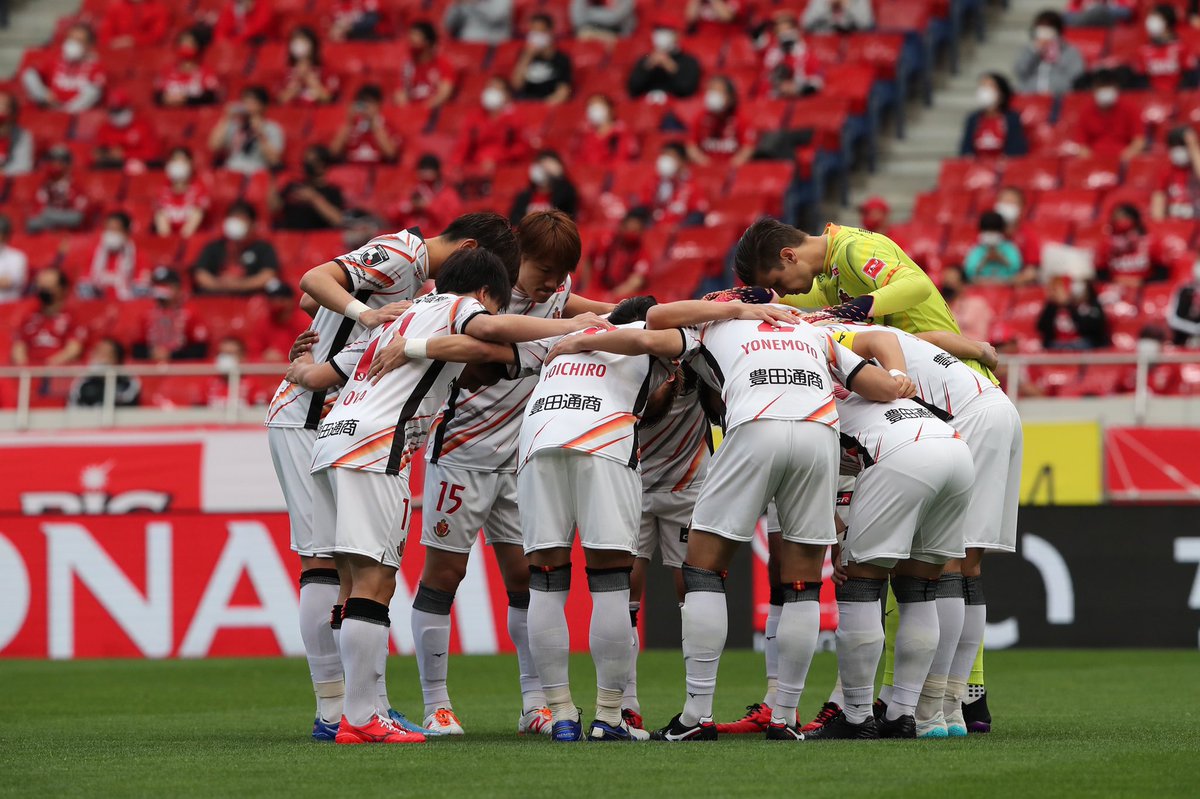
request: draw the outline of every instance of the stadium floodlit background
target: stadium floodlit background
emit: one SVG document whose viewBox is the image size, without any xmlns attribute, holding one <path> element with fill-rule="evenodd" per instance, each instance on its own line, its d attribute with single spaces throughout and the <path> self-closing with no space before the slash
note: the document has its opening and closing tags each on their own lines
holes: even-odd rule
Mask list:
<svg viewBox="0 0 1200 799">
<path fill-rule="evenodd" d="M 323 793 L 351 784 L 405 791 L 758 793 L 786 784 L 802 790 L 956 791 L 1193 796 L 1200 775 L 1196 652 L 1200 636 L 1200 267 L 1200 11 L 1196 2 L 971 0 L 66 0 L 0 0 L 0 443 L 0 673 L 11 697 L 0 742 L 0 794 Z M 631 753 L 569 752 L 514 738 L 508 705 L 487 686 L 515 677 L 497 567 L 478 555 L 458 595 L 452 651 L 479 654 L 453 666 L 470 738 L 404 752 L 332 753 L 308 741 L 293 562 L 261 418 L 293 338 L 308 322 L 296 308 L 299 275 L 384 229 L 416 225 L 431 233 L 467 209 L 511 214 L 558 206 L 578 219 L 585 247 L 575 290 L 600 300 L 645 293 L 676 300 L 734 283 L 729 252 L 745 225 L 767 213 L 816 232 L 829 220 L 889 234 L 938 282 L 967 333 L 1003 351 L 1002 379 L 1025 419 L 1026 455 L 1018 554 L 989 561 L 988 685 L 996 732 L 966 741 L 779 753 L 753 742 Z M 643 635 L 642 691 L 647 720 L 666 721 L 682 696 L 677 616 L 668 579 L 652 579 Z M 395 703 L 419 703 L 406 608 L 421 568 L 420 547 L 410 547 L 394 607 L 391 689 Z M 754 645 L 766 592 L 761 541 L 731 577 L 731 645 Z M 761 690 L 761 656 L 745 650 L 725 659 L 717 711 L 732 717 Z M 832 683 L 832 654 L 816 660 L 801 714 L 810 717 Z M 586 647 L 584 597 L 571 602 L 575 648 Z M 590 662 L 572 669 L 586 697 Z"/>
</svg>

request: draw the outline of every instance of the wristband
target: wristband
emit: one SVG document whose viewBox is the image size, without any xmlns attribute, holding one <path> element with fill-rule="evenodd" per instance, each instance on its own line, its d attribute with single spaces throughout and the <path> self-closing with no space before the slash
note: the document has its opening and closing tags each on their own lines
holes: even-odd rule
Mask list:
<svg viewBox="0 0 1200 799">
<path fill-rule="evenodd" d="M 907 378 L 907 373 L 897 369 L 889 370 L 889 374 L 894 378 Z"/>
<path fill-rule="evenodd" d="M 363 312 L 369 310 L 368 305 L 357 299 L 353 299 L 345 308 L 343 315 L 357 322 Z"/>
<path fill-rule="evenodd" d="M 405 356 L 411 360 L 428 360 L 427 351 L 428 339 L 422 338 L 405 339 L 404 352 Z"/>
</svg>

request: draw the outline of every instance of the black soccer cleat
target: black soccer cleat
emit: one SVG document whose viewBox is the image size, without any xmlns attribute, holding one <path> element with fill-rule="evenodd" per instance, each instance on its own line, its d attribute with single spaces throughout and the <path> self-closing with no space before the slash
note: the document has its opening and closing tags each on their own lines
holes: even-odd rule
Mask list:
<svg viewBox="0 0 1200 799">
<path fill-rule="evenodd" d="M 964 719 L 969 733 L 988 733 L 991 729 L 992 718 L 987 703 L 987 695 L 986 690 L 983 695 L 970 704 L 963 704 L 962 709 Z"/>
<path fill-rule="evenodd" d="M 872 705 L 872 713 L 874 718 L 877 723 L 881 723 L 886 719 L 887 703 L 877 698 Z"/>
<path fill-rule="evenodd" d="M 796 727 L 782 723 L 771 722 L 768 726 L 765 732 L 765 739 L 771 741 L 804 741 L 806 738 L 805 734 L 801 733 Z"/>
<path fill-rule="evenodd" d="M 877 740 L 880 736 L 878 726 L 874 717 L 868 717 L 866 721 L 856 724 L 849 721 L 843 712 L 838 712 L 834 717 L 827 721 L 820 727 L 805 734 L 805 740 L 809 741 L 826 740 Z"/>
<path fill-rule="evenodd" d="M 691 726 L 683 724 L 680 720 L 680 714 L 676 714 L 667 726 L 652 732 L 650 736 L 650 740 L 673 742 L 696 741 L 717 741 L 717 729 L 712 719 L 701 719 L 699 723 Z"/>
<path fill-rule="evenodd" d="M 884 739 L 916 739 L 916 724 L 914 715 L 905 715 L 893 720 L 884 720 L 879 726 L 879 738 Z"/>
</svg>

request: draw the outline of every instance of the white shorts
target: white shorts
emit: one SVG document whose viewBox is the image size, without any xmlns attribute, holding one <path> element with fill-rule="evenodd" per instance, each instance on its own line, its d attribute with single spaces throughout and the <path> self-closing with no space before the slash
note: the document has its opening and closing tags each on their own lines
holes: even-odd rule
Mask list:
<svg viewBox="0 0 1200 799">
<path fill-rule="evenodd" d="M 614 550 L 636 554 L 641 504 L 641 478 L 636 469 L 610 459 L 565 449 L 546 449 L 534 453 L 519 472 L 517 479 L 525 553 L 543 549 L 570 547 L 577 527 L 583 547 L 591 549 Z"/>
<path fill-rule="evenodd" d="M 962 436 L 970 448 L 975 468 L 976 482 L 970 498 L 965 538 L 965 547 L 1006 552 L 1015 552 L 1023 451 L 1023 432 L 1019 415 L 1012 403 L 1005 400 L 953 418 L 950 423 Z"/>
<path fill-rule="evenodd" d="M 314 526 L 317 531 L 315 554 L 332 557 L 333 553 L 362 555 L 397 569 L 403 555 L 411 514 L 411 495 L 408 468 L 396 475 L 343 468 L 326 468 L 313 474 L 314 496 Z"/>
<path fill-rule="evenodd" d="M 778 527 L 785 540 L 803 544 L 828 545 L 836 542 L 834 508 L 838 471 L 839 441 L 836 429 L 814 422 L 774 420 L 758 420 L 741 424 L 726 435 L 712 460 L 694 512 L 692 528 L 741 542 L 751 542 L 758 521 L 773 499 L 776 503 L 779 521 Z"/>
<path fill-rule="evenodd" d="M 656 545 L 661 553 L 663 565 L 674 568 L 681 568 L 686 553 L 688 536 L 692 519 L 692 515 L 700 490 L 699 486 L 694 485 L 685 490 L 677 492 L 669 491 L 643 493 L 641 521 L 637 544 L 638 558 L 651 559 Z"/>
<path fill-rule="evenodd" d="M 313 557 L 313 481 L 311 470 L 316 431 L 303 428 L 267 427 L 268 441 L 273 464 L 285 501 L 289 516 L 291 549 L 302 557 Z"/>
<path fill-rule="evenodd" d="M 963 533 L 974 476 L 969 448 L 963 441 L 952 438 L 934 438 L 910 443 L 888 454 L 860 474 L 851 506 L 842 557 L 843 562 L 874 563 L 890 568 L 898 561 L 910 558 L 936 564 L 964 556 Z"/>
<path fill-rule="evenodd" d="M 427 547 L 450 552 L 469 554 L 482 527 L 488 544 L 500 543 L 521 546 L 523 541 L 517 502 L 516 474 L 509 472 L 484 472 L 427 463 L 424 480 L 422 544 Z"/>
<path fill-rule="evenodd" d="M 838 475 L 835 508 L 836 515 L 843 525 L 848 524 L 849 514 L 857 478 L 857 473 L 852 475 L 842 473 Z M 777 507 L 773 501 L 768 506 L 766 514 L 766 530 L 769 536 L 781 533 Z"/>
</svg>

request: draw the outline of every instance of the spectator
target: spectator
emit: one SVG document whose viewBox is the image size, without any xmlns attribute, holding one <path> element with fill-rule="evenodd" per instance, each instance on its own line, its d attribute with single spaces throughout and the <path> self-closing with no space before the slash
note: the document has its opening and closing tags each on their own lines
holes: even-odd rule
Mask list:
<svg viewBox="0 0 1200 799">
<path fill-rule="evenodd" d="M 1066 22 L 1073 27 L 1106 27 L 1126 22 L 1132 18 L 1137 4 L 1136 0 L 1070 0 L 1067 7 Z"/>
<path fill-rule="evenodd" d="M 86 279 L 78 285 L 80 294 L 86 298 L 123 301 L 131 299 L 140 293 L 144 293 L 149 276 L 147 266 L 131 237 L 132 221 L 129 215 L 122 211 L 113 211 L 105 217 L 103 228 L 94 250 Z"/>
<path fill-rule="evenodd" d="M 944 271 L 942 277 L 941 293 L 960 325 L 962 335 L 976 340 L 987 341 L 995 316 L 995 311 L 987 300 L 976 293 L 962 291 L 964 284 L 962 273 L 957 269 L 950 268 Z"/>
<path fill-rule="evenodd" d="M 149 167 L 161 163 L 163 155 L 163 145 L 155 129 L 146 118 L 134 110 L 131 98 L 124 90 L 119 89 L 112 92 L 108 99 L 106 120 L 97 133 L 92 168 L 107 169 L 122 169 L 134 174 L 142 173 Z"/>
<path fill-rule="evenodd" d="M 1063 278 L 1052 282 L 1048 289 L 1048 296 L 1037 322 L 1037 328 L 1041 336 L 1043 347 L 1050 350 L 1085 350 L 1106 347 L 1110 342 L 1106 315 L 1098 300 L 1094 286 L 1086 281 L 1073 281 Z"/>
<path fill-rule="evenodd" d="M 425 154 L 419 158 L 416 168 L 416 183 L 407 197 L 400 200 L 387 214 L 395 227 L 406 227 L 415 226 L 430 233 L 444 230 L 450 222 L 462 213 L 462 201 L 455 189 L 443 181 L 441 163 L 435 155 Z"/>
<path fill-rule="evenodd" d="M 76 23 L 69 28 L 61 46 L 61 55 L 44 72 L 30 66 L 22 74 L 22 83 L 30 100 L 42 107 L 76 113 L 90 109 L 101 100 L 105 83 L 105 76 L 94 49 L 94 35 L 89 27 Z"/>
<path fill-rule="evenodd" d="M 1112 209 L 1097 259 L 1097 273 L 1102 280 L 1109 281 L 1123 287 L 1139 287 L 1145 282 L 1158 276 L 1151 252 L 1151 242 L 1139 210 L 1134 204 L 1122 203 Z"/>
<path fill-rule="evenodd" d="M 1092 102 L 1085 106 L 1074 128 L 1077 138 L 1078 153 L 1081 157 L 1100 156 L 1119 156 L 1123 162 L 1144 150 L 1145 140 L 1140 112 L 1135 104 L 1121 97 L 1117 74 L 1110 70 L 1101 70 L 1095 77 Z"/>
<path fill-rule="evenodd" d="M 187 300 L 179 274 L 169 267 L 159 266 L 153 272 L 151 278 L 154 306 L 146 311 L 141 320 L 141 334 L 133 349 L 134 357 L 140 360 L 151 360 L 161 363 L 180 360 L 199 360 L 207 357 L 209 334 L 201 316 Z"/>
<path fill-rule="evenodd" d="M 271 0 L 227 0 L 219 15 L 213 31 L 214 41 L 228 41 L 243 45 L 260 42 L 270 37 L 275 31 L 274 16 L 271 6 Z"/>
<path fill-rule="evenodd" d="M 279 269 L 276 252 L 269 242 L 251 235 L 258 215 L 253 206 L 243 201 L 237 201 L 230 206 L 223 224 L 222 235 L 204 246 L 192 267 L 192 280 L 198 293 L 236 295 L 259 293 L 273 279 L 277 278 Z"/>
<path fill-rule="evenodd" d="M 1013 70 L 1017 78 L 1020 93 L 1063 95 L 1071 91 L 1075 83 L 1085 72 L 1085 64 L 1080 51 L 1063 38 L 1063 17 L 1055 11 L 1043 11 L 1035 18 L 1031 32 L 1031 42 L 1024 45 L 1018 54 Z"/>
<path fill-rule="evenodd" d="M 1024 266 L 1019 248 L 1005 236 L 1006 224 L 1004 218 L 994 211 L 986 211 L 980 217 L 978 242 L 968 253 L 964 262 L 964 275 L 969 282 L 977 284 L 999 284 L 1010 285 L 1029 281 L 1033 276 L 1032 271 L 1023 275 Z"/>
<path fill-rule="evenodd" d="M 823 89 L 822 66 L 816 55 L 806 47 L 794 11 L 780 11 L 775 14 L 772 32 L 760 39 L 761 61 L 762 74 L 760 78 L 759 91 L 781 99 L 808 95 Z"/>
<path fill-rule="evenodd" d="M 276 193 L 273 189 L 270 200 L 272 209 L 278 216 L 277 228 L 292 230 L 314 230 L 334 228 L 340 226 L 346 205 L 341 189 L 328 181 L 327 172 L 331 157 L 325 145 L 309 145 L 305 150 L 303 158 L 303 176 L 287 182 L 282 190 Z"/>
<path fill-rule="evenodd" d="M 1157 188 L 1151 198 L 1151 218 L 1159 221 L 1167 219 L 1193 220 L 1200 217 L 1200 139 L 1191 127 L 1184 126 L 1173 130 L 1167 136 L 1169 164 L 1164 169 Z"/>
<path fill-rule="evenodd" d="M 15 332 L 11 353 L 13 364 L 19 366 L 58 366 L 73 363 L 82 355 L 87 335 L 86 330 L 65 308 L 69 290 L 69 279 L 61 269 L 50 267 L 34 273 L 33 286 L 39 305 L 21 321 Z"/>
<path fill-rule="evenodd" d="M 186 239 L 192 237 L 203 223 L 210 204 L 210 195 L 204 183 L 195 175 L 192 155 L 186 147 L 176 147 L 170 153 L 165 168 L 166 183 L 159 197 L 154 214 L 154 229 L 159 236 L 178 236 Z"/>
<path fill-rule="evenodd" d="M 663 145 L 655 163 L 656 175 L 643 192 L 640 204 L 648 209 L 655 223 L 670 226 L 678 224 L 687 225 L 703 224 L 707 203 L 702 193 L 691 179 L 687 166 L 687 158 L 684 146 L 675 142 L 669 142 Z"/>
<path fill-rule="evenodd" d="M 613 44 L 618 39 L 632 34 L 636 23 L 634 0 L 571 0 L 570 11 L 572 24 L 577 38 L 581 40 L 595 40 Z"/>
<path fill-rule="evenodd" d="M 649 221 L 649 214 L 645 209 L 639 208 L 627 213 L 616 232 L 602 236 L 589 252 L 583 267 L 588 290 L 617 299 L 638 294 L 644 288 L 654 262 L 644 246 L 644 234 Z"/>
<path fill-rule="evenodd" d="M 251 174 L 277 167 L 282 159 L 285 141 L 284 131 L 278 124 L 266 118 L 266 110 L 269 100 L 267 90 L 260 86 L 249 86 L 243 90 L 240 102 L 229 103 L 224 114 L 209 136 L 209 148 L 213 153 L 224 157 L 224 168 L 236 172 Z"/>
<path fill-rule="evenodd" d="M 586 109 L 586 125 L 576 140 L 572 161 L 576 164 L 592 166 L 605 166 L 624 163 L 634 160 L 638 153 L 638 145 L 636 137 L 630 133 L 624 123 L 616 118 L 613 102 L 607 95 L 596 93 L 588 98 Z"/>
<path fill-rule="evenodd" d="M 443 22 L 444 28 L 452 37 L 461 41 L 497 45 L 501 44 L 511 38 L 513 4 L 513 0 L 455 0 L 446 9 Z"/>
<path fill-rule="evenodd" d="M 312 319 L 298 306 L 295 292 L 285 281 L 273 280 L 266 286 L 267 312 L 257 324 L 250 339 L 256 346 L 255 358 L 260 361 L 284 363 L 288 362 L 288 355 L 295 338 L 310 326 Z"/>
<path fill-rule="evenodd" d="M 230 401 L 231 375 L 240 370 L 246 359 L 246 350 L 244 342 L 235 336 L 226 336 L 218 342 L 217 352 L 213 362 L 216 368 L 223 375 L 211 378 L 206 393 L 205 404 L 211 408 L 223 408 L 228 406 Z M 237 386 L 237 403 L 240 406 L 264 405 L 271 399 L 257 378 L 241 374 Z"/>
<path fill-rule="evenodd" d="M 700 66 L 695 57 L 680 48 L 678 24 L 672 18 L 664 17 L 655 22 L 652 34 L 652 51 L 637 61 L 628 79 L 627 86 L 630 96 L 637 98 L 644 97 L 653 102 L 665 102 L 667 96 L 682 98 L 693 96 L 698 89 L 700 77 Z"/>
<path fill-rule="evenodd" d="M 349 107 L 346 119 L 335 135 L 330 145 L 330 152 L 333 157 L 347 163 L 370 164 L 395 161 L 399 150 L 398 136 L 391 128 L 382 112 L 383 92 L 378 84 L 368 84 L 360 87 L 355 94 L 353 105 Z"/>
<path fill-rule="evenodd" d="M 517 99 L 543 100 L 551 104 L 559 104 L 570 98 L 572 87 L 572 65 L 570 57 L 555 45 L 553 26 L 553 17 L 544 13 L 535 13 L 530 19 L 525 45 L 513 69 L 511 81 Z"/>
<path fill-rule="evenodd" d="M 1028 153 L 1028 145 L 1019 114 L 1011 108 L 1012 92 L 1011 86 L 1005 77 L 997 73 L 985 73 L 980 79 L 976 94 L 977 109 L 966 118 L 960 148 L 960 155 L 991 159 L 1003 156 L 1020 156 Z"/>
<path fill-rule="evenodd" d="M 100 44 L 109 49 L 122 49 L 156 47 L 165 39 L 170 22 L 170 14 L 163 0 L 113 0 L 108 6 L 100 23 L 98 35 Z"/>
<path fill-rule="evenodd" d="M 1133 67 L 1134 71 L 1145 78 L 1152 89 L 1162 92 L 1172 92 L 1183 87 L 1193 85 L 1197 66 L 1196 56 L 1179 39 L 1176 32 L 1177 21 L 1175 8 L 1170 5 L 1161 4 L 1154 7 L 1146 16 L 1144 23 L 1147 39 L 1138 49 Z"/>
<path fill-rule="evenodd" d="M 747 3 L 742 0 L 688 0 L 684 16 L 688 33 L 695 35 L 730 36 L 740 34 L 747 24 Z"/>
<path fill-rule="evenodd" d="M 708 80 L 703 99 L 704 107 L 693 120 L 687 145 L 687 151 L 691 162 L 706 166 L 713 162 L 728 162 L 736 166 L 746 163 L 754 154 L 756 139 L 753 129 L 740 111 L 736 90 L 733 83 L 727 76 L 713 76 Z"/>
<path fill-rule="evenodd" d="M 515 226 L 528 213 L 558 209 L 572 218 L 576 215 L 578 200 L 576 188 L 565 172 L 565 168 L 558 154 L 551 150 L 545 150 L 537 154 L 529 169 L 529 185 L 516 195 L 510 210 L 510 220 Z"/>
<path fill-rule="evenodd" d="M 839 33 L 848 33 L 858 30 L 868 30 L 874 26 L 873 11 L 870 0 L 810 0 L 804 12 L 802 24 L 805 31 L 818 34 Z"/>
<path fill-rule="evenodd" d="M 331 12 L 332 19 L 328 31 L 330 40 L 337 42 L 350 40 L 356 41 L 379 39 L 384 20 L 379 7 L 379 0 L 336 0 L 332 3 Z"/>
<path fill-rule="evenodd" d="M 480 105 L 469 114 L 464 122 L 455 155 L 455 163 L 461 166 L 469 165 L 473 168 L 488 174 L 493 172 L 497 164 L 517 162 L 525 156 L 527 146 L 516 117 L 508 84 L 503 77 L 492 77 L 481 92 Z"/>
<path fill-rule="evenodd" d="M 454 93 L 457 75 L 454 66 L 437 51 L 438 35 L 433 25 L 426 21 L 418 21 L 409 28 L 409 58 L 401 70 L 400 85 L 395 94 L 395 101 L 399 104 L 420 103 L 432 110 L 444 104 Z"/>
<path fill-rule="evenodd" d="M 1173 293 L 1167 311 L 1167 322 L 1172 332 L 1173 342 L 1177 345 L 1186 345 L 1195 346 L 1200 343 L 1200 258 L 1193 266 L 1191 281 L 1178 286 Z"/>
<path fill-rule="evenodd" d="M 6 91 L 0 91 L 0 172 L 9 177 L 27 174 L 33 170 L 34 162 L 34 144 L 32 135 L 28 130 L 18 125 L 19 104 L 15 96 Z"/>
<path fill-rule="evenodd" d="M 77 230 L 85 224 L 90 204 L 89 199 L 76 182 L 72 169 L 73 158 L 70 149 L 63 145 L 57 145 L 48 150 L 45 178 L 35 193 L 35 212 L 27 221 L 27 229 L 32 233 L 54 230 Z"/>
<path fill-rule="evenodd" d="M 23 298 L 28 278 L 28 260 L 24 252 L 11 246 L 12 223 L 7 216 L 0 214 L 0 304 L 16 302 Z"/>
<path fill-rule="evenodd" d="M 102 337 L 92 346 L 88 359 L 88 365 L 94 368 L 96 373 L 77 378 L 71 387 L 68 402 L 72 407 L 98 407 L 104 405 L 107 392 L 107 382 L 106 373 L 110 368 L 121 366 L 125 361 L 125 347 L 117 339 L 110 337 Z M 118 373 L 114 381 L 114 406 L 119 407 L 133 407 L 140 403 L 141 385 L 136 376 Z"/>
<path fill-rule="evenodd" d="M 195 33 L 189 29 L 181 32 L 176 39 L 175 62 L 156 83 L 155 97 L 157 104 L 168 107 L 188 107 L 216 104 L 219 96 L 220 81 L 213 71 L 203 66 L 201 62 L 202 55 L 200 45 Z"/>
<path fill-rule="evenodd" d="M 886 235 L 889 227 L 890 206 L 884 198 L 876 195 L 867 198 L 858 208 L 860 215 L 860 226 L 865 230 Z"/>
<path fill-rule="evenodd" d="M 323 68 L 320 50 L 320 43 L 315 32 L 308 27 L 298 27 L 292 31 L 288 43 L 288 57 L 289 69 L 278 97 L 280 104 L 315 105 L 329 104 L 335 100 L 340 82 L 336 74 Z"/>
<path fill-rule="evenodd" d="M 1005 221 L 1005 234 L 1020 250 L 1023 262 L 1028 265 L 1035 266 L 1041 262 L 1041 237 L 1035 224 L 1026 218 L 1026 200 L 1023 190 L 1009 186 L 1000 189 L 992 210 L 999 214 Z"/>
</svg>

